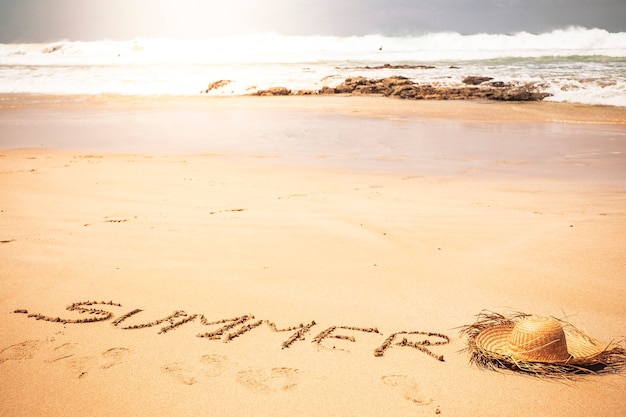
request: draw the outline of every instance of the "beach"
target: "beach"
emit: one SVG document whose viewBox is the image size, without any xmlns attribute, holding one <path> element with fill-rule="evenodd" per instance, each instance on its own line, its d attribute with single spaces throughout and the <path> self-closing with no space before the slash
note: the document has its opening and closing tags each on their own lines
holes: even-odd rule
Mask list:
<svg viewBox="0 0 626 417">
<path fill-rule="evenodd" d="M 222 415 L 383 416 L 433 415 L 462 416 L 619 416 L 626 405 L 624 375 L 586 375 L 567 380 L 546 380 L 517 373 L 480 370 L 469 363 L 460 327 L 472 323 L 480 311 L 521 312 L 564 318 L 605 343 L 625 338 L 626 108 L 542 102 L 529 103 L 409 101 L 372 97 L 198 97 L 48 96 L 4 94 L 0 100 L 0 416 Z"/>
</svg>

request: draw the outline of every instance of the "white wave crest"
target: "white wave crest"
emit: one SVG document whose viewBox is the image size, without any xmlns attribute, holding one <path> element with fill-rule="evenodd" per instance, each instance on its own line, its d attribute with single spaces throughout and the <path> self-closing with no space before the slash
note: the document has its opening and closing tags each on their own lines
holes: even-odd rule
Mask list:
<svg viewBox="0 0 626 417">
<path fill-rule="evenodd" d="M 626 33 L 610 33 L 605 30 L 571 27 L 541 34 L 523 32 L 510 35 L 498 34 L 486 34 L 464 35 L 457 33 L 431 33 L 418 36 L 390 37 L 375 35 L 346 37 L 310 36 L 253 35 L 220 37 L 203 40 L 137 39 L 130 41 L 113 41 L 79 42 L 64 41 L 46 44 L 0 44 L 0 64 L 45 65 L 109 65 L 135 63 L 207 64 L 325 62 L 351 61 L 370 62 L 383 60 L 387 62 L 424 62 L 458 60 L 479 60 L 512 57 L 573 56 L 593 56 L 626 57 Z"/>
</svg>

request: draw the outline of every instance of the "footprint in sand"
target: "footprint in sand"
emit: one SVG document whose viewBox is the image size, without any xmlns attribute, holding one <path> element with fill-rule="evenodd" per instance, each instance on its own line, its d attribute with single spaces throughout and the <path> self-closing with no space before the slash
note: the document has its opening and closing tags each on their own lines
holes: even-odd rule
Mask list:
<svg viewBox="0 0 626 417">
<path fill-rule="evenodd" d="M 174 362 L 167 364 L 162 367 L 163 372 L 169 374 L 181 383 L 188 385 L 192 385 L 200 381 L 203 376 L 210 377 L 216 377 L 222 374 L 227 368 L 228 357 L 215 354 L 209 354 L 201 357 L 199 366 Z"/>
<path fill-rule="evenodd" d="M 130 349 L 122 347 L 117 347 L 111 348 L 103 352 L 98 356 L 77 356 L 79 345 L 76 343 L 65 343 L 51 349 L 48 354 L 47 358 L 42 361 L 45 363 L 54 363 L 60 361 L 64 361 L 79 372 L 79 375 L 84 376 L 87 370 L 95 368 L 103 369 L 107 369 L 124 362 L 126 357 L 130 353 Z M 0 350 L 0 364 L 6 361 L 13 360 L 24 360 L 31 359 L 42 350 L 45 346 L 50 344 L 51 342 L 47 340 L 30 340 L 15 344 Z"/>
<path fill-rule="evenodd" d="M 19 360 L 32 359 L 35 354 L 48 342 L 40 340 L 29 340 L 16 344 L 12 345 L 0 350 L 0 364 L 6 361 L 11 360 Z"/>
<path fill-rule="evenodd" d="M 115 347 L 107 350 L 101 353 L 102 361 L 100 365 L 100 369 L 108 369 L 114 366 L 125 362 L 125 359 L 130 352 L 130 349 L 121 347 Z"/>
<path fill-rule="evenodd" d="M 81 379 L 85 377 L 97 366 L 98 362 L 96 357 L 82 356 L 72 356 L 65 362 L 70 369 L 74 372 L 79 379 Z"/>
<path fill-rule="evenodd" d="M 254 392 L 266 394 L 281 391 L 291 391 L 295 389 L 301 381 L 299 369 L 280 367 L 269 370 L 263 369 L 249 369 L 238 372 L 236 378 L 238 382 Z"/>
<path fill-rule="evenodd" d="M 225 356 L 214 354 L 208 354 L 210 355 L 203 355 L 200 361 L 203 365 L 203 372 L 205 376 L 212 377 L 216 377 L 222 374 L 226 370 L 228 358 Z"/>
<path fill-rule="evenodd" d="M 423 405 L 431 404 L 433 400 L 423 395 L 419 384 L 415 379 L 402 375 L 389 375 L 381 378 L 384 383 L 397 391 L 406 399 L 416 404 Z"/>
<path fill-rule="evenodd" d="M 107 369 L 125 362 L 126 357 L 130 354 L 131 350 L 123 347 L 116 347 L 108 349 L 97 356 L 75 356 L 76 348 L 77 344 L 67 344 L 58 347 L 58 355 L 53 356 L 49 359 L 45 361 L 49 363 L 66 359 L 67 364 L 81 379 L 87 376 L 89 372 L 98 369 Z"/>
<path fill-rule="evenodd" d="M 174 378 L 181 383 L 188 385 L 192 385 L 198 382 L 197 378 L 197 373 L 196 369 L 192 366 L 182 364 L 180 363 L 175 362 L 164 365 L 161 370 Z"/>
<path fill-rule="evenodd" d="M 74 343 L 66 343 L 56 347 L 52 350 L 52 354 L 48 358 L 43 361 L 46 363 L 53 363 L 65 359 L 69 358 L 75 355 L 78 344 Z"/>
</svg>

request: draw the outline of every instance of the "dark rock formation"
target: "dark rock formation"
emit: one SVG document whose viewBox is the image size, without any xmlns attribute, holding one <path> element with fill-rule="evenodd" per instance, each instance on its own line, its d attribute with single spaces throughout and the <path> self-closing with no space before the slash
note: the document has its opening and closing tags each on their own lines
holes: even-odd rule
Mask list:
<svg viewBox="0 0 626 417">
<path fill-rule="evenodd" d="M 401 76 L 394 76 L 381 79 L 370 79 L 360 76 L 346 79 L 336 87 L 323 86 L 319 91 L 312 90 L 292 91 L 284 87 L 275 87 L 253 93 L 253 95 L 266 96 L 293 95 L 312 95 L 317 94 L 330 95 L 334 94 L 371 95 L 418 100 L 422 99 L 431 100 L 460 100 L 479 99 L 505 101 L 539 101 L 551 95 L 539 91 L 535 84 L 517 84 L 494 81 L 489 77 L 466 77 L 461 84 L 454 85 L 424 84 L 417 83 L 408 78 Z"/>
<path fill-rule="evenodd" d="M 210 83 L 207 88 L 207 89 L 202 92 L 204 93 L 208 93 L 213 90 L 221 88 L 227 85 L 232 81 L 228 80 L 220 80 Z"/>
<path fill-rule="evenodd" d="M 323 94 L 377 95 L 407 99 L 455 100 L 464 99 L 485 99 L 507 101 L 538 101 L 550 95 L 539 92 L 534 85 L 514 85 L 496 81 L 497 82 L 486 83 L 493 78 L 485 77 L 475 77 L 462 85 L 456 86 L 425 84 L 418 84 L 405 77 L 399 76 L 395 76 L 382 79 L 367 79 L 363 77 L 349 78 L 335 88 L 325 87 L 319 92 Z"/>
<path fill-rule="evenodd" d="M 490 81 L 494 78 L 490 77 L 471 76 L 467 76 L 461 81 L 465 84 L 470 85 L 478 85 L 488 81 Z"/>
<path fill-rule="evenodd" d="M 288 89 L 285 87 L 272 87 L 266 90 L 261 90 L 254 93 L 251 95 L 264 96 L 281 96 L 292 95 L 292 91 Z"/>
<path fill-rule="evenodd" d="M 392 69 L 435 69 L 435 66 L 425 65 L 416 65 L 402 64 L 394 65 L 387 63 L 386 64 L 375 66 L 366 66 L 344 67 L 338 67 L 338 69 L 350 69 L 369 70 Z"/>
</svg>

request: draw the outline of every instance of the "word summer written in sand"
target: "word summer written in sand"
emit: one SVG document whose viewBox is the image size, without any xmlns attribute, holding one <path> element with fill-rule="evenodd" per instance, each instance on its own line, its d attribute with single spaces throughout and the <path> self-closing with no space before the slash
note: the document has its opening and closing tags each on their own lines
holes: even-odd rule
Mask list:
<svg viewBox="0 0 626 417">
<path fill-rule="evenodd" d="M 160 326 L 158 333 L 163 334 L 189 323 L 199 323 L 206 331 L 198 333 L 196 337 L 222 341 L 227 343 L 246 334 L 251 334 L 253 330 L 264 325 L 274 333 L 293 332 L 281 345 L 281 349 L 287 349 L 297 342 L 306 340 L 313 328 L 319 325 L 313 320 L 307 324 L 303 323 L 281 329 L 273 321 L 257 319 L 251 314 L 216 320 L 210 320 L 203 314 L 194 313 L 190 314 L 178 309 L 168 316 L 146 322 L 132 323 L 133 318 L 144 311 L 141 309 L 133 309 L 111 321 L 112 326 L 125 330 L 134 330 Z M 392 347 L 406 347 L 414 349 L 442 362 L 444 361 L 443 355 L 432 351 L 431 347 L 449 344 L 450 338 L 446 335 L 438 332 L 422 331 L 397 331 L 386 337 L 375 327 L 337 326 L 328 326 L 311 339 L 311 343 L 321 349 L 341 350 L 332 345 L 332 341 L 342 340 L 354 343 L 358 332 L 381 335 L 384 339 L 373 351 L 374 356 L 381 357 Z M 54 317 L 38 313 L 30 313 L 25 309 L 15 309 L 14 314 L 26 314 L 28 318 L 62 324 L 72 324 L 102 322 L 114 318 L 114 313 L 96 306 L 123 307 L 120 303 L 109 301 L 85 301 L 66 305 L 66 310 L 89 316 L 80 318 L 68 318 Z"/>
</svg>

